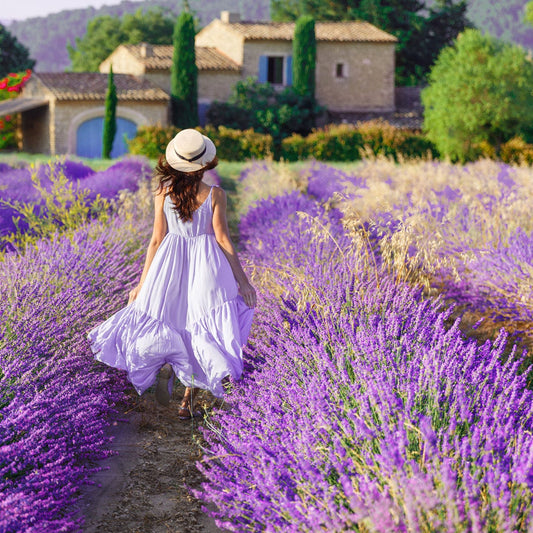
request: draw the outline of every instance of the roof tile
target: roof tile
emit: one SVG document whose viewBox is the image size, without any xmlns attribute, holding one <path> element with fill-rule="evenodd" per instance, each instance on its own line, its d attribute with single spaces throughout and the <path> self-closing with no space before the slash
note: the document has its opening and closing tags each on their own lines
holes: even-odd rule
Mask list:
<svg viewBox="0 0 533 533">
<path fill-rule="evenodd" d="M 153 45 L 142 43 L 135 45 L 124 45 L 131 54 L 139 61 L 143 63 L 148 70 L 167 70 L 171 68 L 173 53 L 173 45 Z M 240 66 L 223 53 L 215 48 L 196 46 L 195 50 L 196 54 L 196 65 L 199 70 L 208 71 L 240 71 Z"/>
<path fill-rule="evenodd" d="M 316 22 L 315 27 L 316 41 L 346 42 L 385 42 L 392 43 L 397 42 L 397 38 L 367 22 L 361 21 L 344 21 L 342 22 Z M 224 23 L 220 22 L 243 36 L 247 40 L 285 40 L 290 41 L 293 39 L 295 23 L 290 22 L 252 22 Z"/>
<path fill-rule="evenodd" d="M 104 73 L 89 72 L 47 73 L 38 72 L 32 75 L 37 78 L 51 91 L 58 100 L 104 100 L 107 89 L 108 75 Z M 166 92 L 146 79 L 126 74 L 114 74 L 114 81 L 117 91 L 118 100 L 141 101 L 166 101 L 170 98 Z"/>
</svg>

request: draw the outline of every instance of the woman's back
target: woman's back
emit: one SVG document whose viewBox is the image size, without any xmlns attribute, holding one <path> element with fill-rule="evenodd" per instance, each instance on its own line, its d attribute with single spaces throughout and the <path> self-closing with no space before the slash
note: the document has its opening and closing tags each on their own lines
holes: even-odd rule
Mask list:
<svg viewBox="0 0 533 533">
<path fill-rule="evenodd" d="M 182 221 L 174 208 L 174 204 L 170 195 L 166 196 L 164 203 L 164 211 L 168 226 L 168 232 L 188 238 L 197 237 L 203 235 L 214 235 L 212 220 L 213 213 L 212 202 L 212 186 L 207 196 L 198 208 L 194 211 L 192 221 Z"/>
</svg>

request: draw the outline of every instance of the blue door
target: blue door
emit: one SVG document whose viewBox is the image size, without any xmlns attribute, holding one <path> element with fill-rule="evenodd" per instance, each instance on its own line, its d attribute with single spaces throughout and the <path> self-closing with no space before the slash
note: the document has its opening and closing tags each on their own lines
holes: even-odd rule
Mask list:
<svg viewBox="0 0 533 533">
<path fill-rule="evenodd" d="M 81 157 L 96 158 L 102 158 L 103 117 L 98 117 L 89 120 L 81 124 L 78 129 L 77 134 L 76 154 Z M 120 117 L 116 119 L 117 125 L 117 131 L 115 136 L 111 153 L 112 158 L 118 157 L 128 152 L 125 138 L 131 139 L 135 136 L 137 128 L 136 124 L 129 120 Z"/>
</svg>

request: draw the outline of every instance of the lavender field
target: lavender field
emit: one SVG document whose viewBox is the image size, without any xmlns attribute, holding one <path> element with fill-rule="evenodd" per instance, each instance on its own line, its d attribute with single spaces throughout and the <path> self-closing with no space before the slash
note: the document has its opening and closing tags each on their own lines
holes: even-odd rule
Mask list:
<svg viewBox="0 0 533 533">
<path fill-rule="evenodd" d="M 434 162 L 395 164 L 375 159 L 344 170 L 314 163 L 302 168 L 259 161 L 244 169 L 237 187 L 241 255 L 260 295 L 243 379 L 232 386 L 223 410 L 210 412 L 204 425 L 203 459 L 197 465 L 207 478 L 197 497 L 208 503 L 219 524 L 231 531 L 530 531 L 533 527 L 533 399 L 529 386 L 527 353 L 512 348 L 504 329 L 525 346 L 533 334 L 533 223 L 530 215 L 533 171 L 484 161 L 462 167 Z M 125 160 L 100 173 L 72 161 L 21 175 L 24 169 L 0 168 L 0 209 L 3 248 L 0 291 L 0 531 L 79 531 L 83 525 L 76 508 L 79 491 L 110 451 L 106 428 L 129 398 L 130 389 L 121 374 L 93 363 L 84 335 L 88 328 L 124 304 L 125 295 L 139 275 L 151 224 L 149 170 L 141 160 Z M 471 339 L 463 334 L 459 313 L 492 323 L 496 340 Z M 18 234 L 12 221 L 18 212 Z"/>
</svg>

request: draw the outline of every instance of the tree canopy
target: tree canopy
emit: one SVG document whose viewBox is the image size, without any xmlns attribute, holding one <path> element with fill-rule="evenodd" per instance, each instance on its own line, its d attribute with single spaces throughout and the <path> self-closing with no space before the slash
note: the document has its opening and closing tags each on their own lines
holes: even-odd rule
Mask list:
<svg viewBox="0 0 533 533">
<path fill-rule="evenodd" d="M 276 21 L 295 20 L 302 15 L 311 15 L 316 21 L 361 20 L 367 21 L 392 34 L 398 38 L 396 68 L 396 82 L 402 86 L 424 82 L 431 66 L 444 46 L 450 45 L 459 32 L 469 25 L 466 15 L 467 5 L 466 0 L 437 0 L 428 8 L 425 1 L 418 0 L 271 0 L 271 18 Z"/>
<path fill-rule="evenodd" d="M 521 135 L 527 140 L 531 140 L 533 119 L 533 64 L 522 47 L 510 44 L 471 29 L 459 35 L 454 45 L 443 49 L 429 75 L 429 85 L 422 92 L 422 100 L 424 107 L 424 128 L 429 139 L 435 143 L 439 151 L 455 160 L 466 160 L 477 157 L 476 146 L 484 142 L 498 149 L 500 145 L 517 135 Z"/>
<path fill-rule="evenodd" d="M 4 77 L 8 74 L 14 72 L 21 72 L 34 67 L 35 61 L 29 57 L 29 50 L 23 45 L 0 23 L 0 78 Z"/>
<path fill-rule="evenodd" d="M 172 44 L 172 34 L 174 26 L 174 19 L 164 15 L 160 9 L 155 9 L 144 12 L 140 9 L 133 14 L 127 14 L 120 18 L 107 15 L 97 17 L 88 22 L 86 35 L 82 38 L 76 38 L 75 47 L 68 45 L 68 51 L 71 62 L 71 71 L 97 71 L 100 63 L 120 44 L 137 44 L 141 42 L 148 42 L 152 44 Z"/>
</svg>

